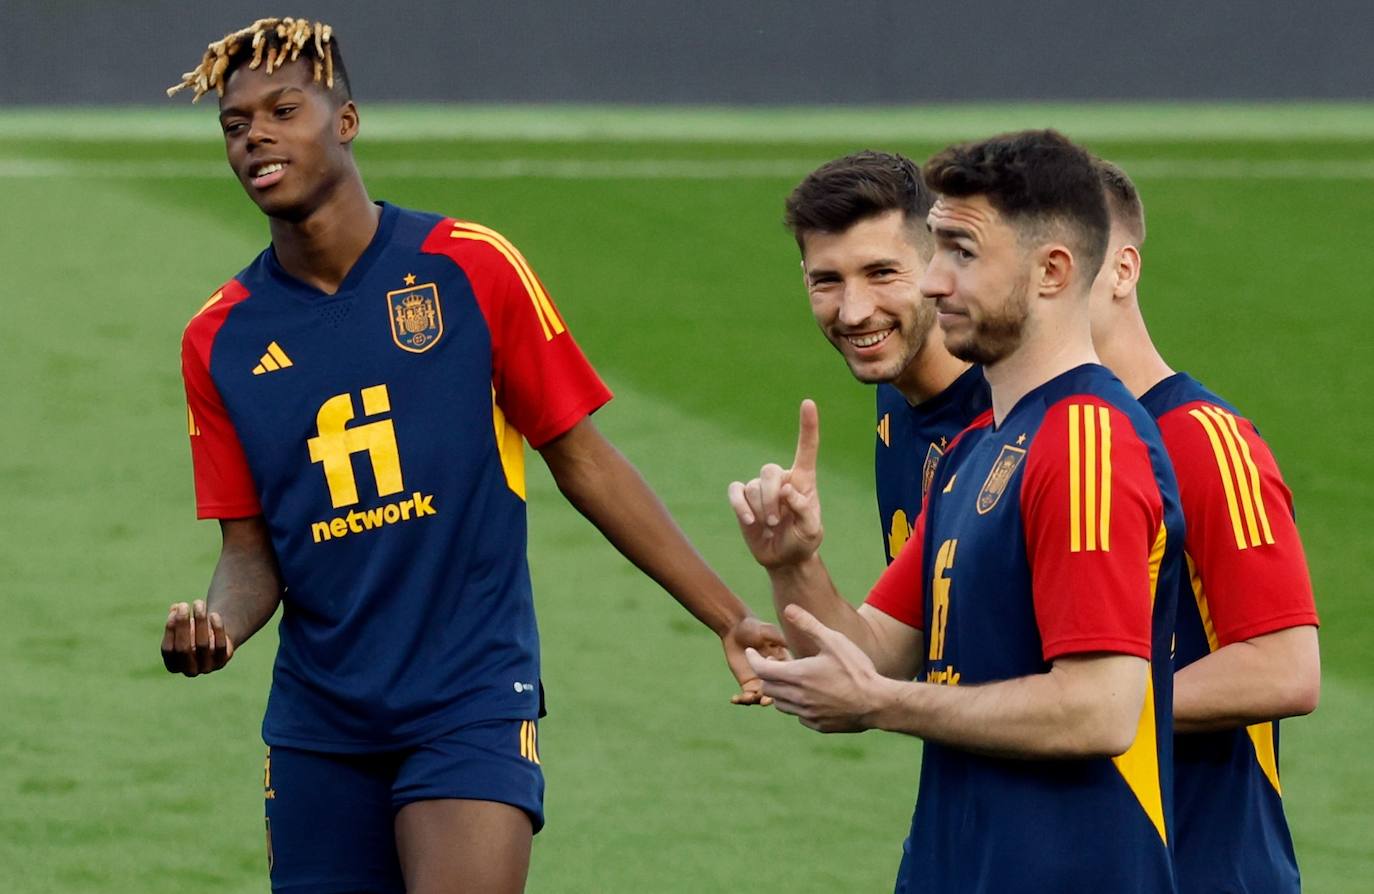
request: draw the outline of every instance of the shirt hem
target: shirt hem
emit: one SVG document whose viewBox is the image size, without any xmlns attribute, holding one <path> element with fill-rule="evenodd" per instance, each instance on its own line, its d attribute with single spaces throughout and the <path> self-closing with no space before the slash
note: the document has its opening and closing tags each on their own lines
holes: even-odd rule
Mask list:
<svg viewBox="0 0 1374 894">
<path fill-rule="evenodd" d="M 261 507 L 257 504 L 240 503 L 242 504 L 198 504 L 196 508 L 196 516 L 198 520 L 215 519 L 231 519 L 255 517 L 262 514 Z"/>
<path fill-rule="evenodd" d="M 1298 612 L 1292 612 L 1253 622 L 1225 633 L 1216 630 L 1219 646 L 1222 647 L 1263 635 L 1301 626 L 1319 626 L 1318 616 L 1312 611 L 1305 610 Z"/>
<path fill-rule="evenodd" d="M 600 393 L 592 395 L 575 409 L 565 414 L 549 425 L 545 430 L 533 435 L 525 435 L 531 447 L 537 450 L 545 446 L 550 442 L 567 433 L 583 419 L 588 417 L 612 400 L 613 394 L 604 387 Z"/>
<path fill-rule="evenodd" d="M 1150 660 L 1151 656 L 1151 644 L 1147 641 L 1113 638 L 1088 638 L 1063 640 L 1044 644 L 1042 652 L 1045 661 L 1052 661 L 1056 658 L 1087 653 L 1100 652 L 1130 655 Z"/>
<path fill-rule="evenodd" d="M 895 606 L 884 606 L 885 599 L 880 596 L 876 598 L 872 594 L 866 599 L 864 604 L 872 607 L 898 622 L 924 633 L 923 626 L 923 618 L 918 617 L 913 620 L 893 610 Z"/>
</svg>

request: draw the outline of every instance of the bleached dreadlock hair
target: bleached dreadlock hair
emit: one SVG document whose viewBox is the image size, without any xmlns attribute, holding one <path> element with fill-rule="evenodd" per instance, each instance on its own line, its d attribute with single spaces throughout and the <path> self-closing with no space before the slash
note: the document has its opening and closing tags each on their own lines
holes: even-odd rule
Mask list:
<svg viewBox="0 0 1374 894">
<path fill-rule="evenodd" d="M 322 85 L 342 101 L 351 100 L 351 90 L 332 27 L 321 22 L 287 17 L 283 18 L 263 18 L 208 45 L 200 65 L 183 75 L 180 83 L 167 89 L 169 97 L 186 88 L 194 89 L 193 103 L 213 89 L 222 97 L 229 75 L 243 63 L 256 70 L 265 63 L 268 75 L 303 56 L 313 62 L 313 82 Z"/>
</svg>

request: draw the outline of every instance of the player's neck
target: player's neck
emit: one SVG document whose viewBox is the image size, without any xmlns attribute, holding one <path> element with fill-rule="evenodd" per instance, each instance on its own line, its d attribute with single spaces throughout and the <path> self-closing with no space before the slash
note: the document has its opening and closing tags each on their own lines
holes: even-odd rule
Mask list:
<svg viewBox="0 0 1374 894">
<path fill-rule="evenodd" d="M 927 335 L 924 345 L 913 359 L 891 384 L 901 392 L 909 404 L 916 406 L 941 394 L 972 365 L 955 357 L 945 348 L 942 334 L 938 328 L 933 326 Z"/>
<path fill-rule="evenodd" d="M 1138 398 L 1164 379 L 1174 374 L 1153 343 L 1133 295 L 1128 305 L 1117 309 L 1118 316 L 1107 335 L 1096 340 L 1096 348 L 1102 363 L 1111 369 L 1133 395 Z"/>
<path fill-rule="evenodd" d="M 309 215 L 299 220 L 270 217 L 270 231 L 277 260 L 288 274 L 328 294 L 335 293 L 351 269 L 367 248 L 376 232 L 382 210 L 371 201 L 360 179 L 356 175 L 345 180 Z"/>
<path fill-rule="evenodd" d="M 1094 350 L 1087 315 L 1082 313 L 1079 318 L 1067 320 L 1042 320 L 1036 325 L 1029 323 L 1024 341 L 1016 350 L 996 363 L 983 368 L 991 390 L 995 425 L 1000 426 L 1010 412 L 1026 394 L 1061 374 L 1083 364 L 1100 362 Z"/>
</svg>

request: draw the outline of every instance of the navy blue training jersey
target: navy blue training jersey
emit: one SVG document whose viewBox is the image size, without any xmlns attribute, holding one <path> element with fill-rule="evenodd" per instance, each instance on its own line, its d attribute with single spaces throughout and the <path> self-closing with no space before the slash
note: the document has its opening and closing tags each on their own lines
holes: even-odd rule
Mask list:
<svg viewBox="0 0 1374 894">
<path fill-rule="evenodd" d="M 1158 422 L 1177 475 L 1187 528 L 1185 548 L 1189 573 L 1179 580 L 1175 665 L 1179 670 L 1227 645 L 1292 627 L 1318 623 L 1308 571 L 1294 519 L 1292 499 L 1270 450 L 1254 427 L 1234 407 L 1182 372 L 1163 380 L 1139 399 Z M 1175 746 L 1178 887 L 1187 894 L 1229 890 L 1249 894 L 1296 894 L 1300 889 L 1299 873 L 1283 809 L 1278 769 L 1279 725 L 1276 720 L 1233 730 L 1177 736 Z"/>
<path fill-rule="evenodd" d="M 541 701 L 538 643 L 527 564 L 522 436 L 538 447 L 564 433 L 611 396 L 581 354 L 526 260 L 501 235 L 479 225 L 383 205 L 376 234 L 334 295 L 322 293 L 285 273 L 271 247 L 209 300 L 185 330 L 182 358 L 200 518 L 265 517 L 285 585 L 279 645 L 263 732 L 268 744 L 337 752 L 383 750 L 411 746 L 463 725 L 490 719 L 534 719 Z"/>
<path fill-rule="evenodd" d="M 935 685 L 970 686 L 1046 673 L 1058 657 L 1094 653 L 1130 654 L 1150 661 L 1145 702 L 1132 746 L 1118 758 L 1047 760 L 994 758 L 933 741 L 925 744 L 918 797 L 897 889 L 948 894 L 1062 894 L 1066 892 L 1170 892 L 1174 890 L 1172 855 L 1172 664 L 1168 659 L 1184 534 L 1173 475 L 1153 420 L 1104 366 L 1084 365 L 1068 371 L 1023 396 L 998 427 L 987 412 L 957 439 L 937 468 L 914 538 L 872 590 L 868 603 L 925 634 L 924 681 Z"/>
<path fill-rule="evenodd" d="M 991 406 L 991 395 L 981 367 L 976 364 L 964 372 L 941 393 L 913 407 L 897 388 L 887 383 L 876 386 L 877 436 L 875 448 L 875 482 L 881 533 L 886 560 L 890 564 L 909 538 L 936 465 L 955 436 Z"/>
</svg>

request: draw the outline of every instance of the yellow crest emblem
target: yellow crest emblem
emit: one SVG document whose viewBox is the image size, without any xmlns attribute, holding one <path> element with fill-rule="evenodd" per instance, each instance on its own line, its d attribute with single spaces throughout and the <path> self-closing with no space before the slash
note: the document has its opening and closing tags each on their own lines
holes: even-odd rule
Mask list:
<svg viewBox="0 0 1374 894">
<path fill-rule="evenodd" d="M 996 506 L 1014 474 L 1026 455 L 1026 449 L 1004 445 L 977 496 L 976 509 L 979 514 L 987 514 Z"/>
<path fill-rule="evenodd" d="M 923 499 L 928 491 L 939 461 L 943 455 L 943 451 L 940 446 L 932 442 L 929 447 L 923 464 L 921 494 Z"/>
<path fill-rule="evenodd" d="M 416 353 L 422 353 L 435 345 L 443 333 L 443 321 L 437 286 L 432 282 L 389 292 L 387 296 L 390 325 L 394 342 L 404 350 Z"/>
</svg>

